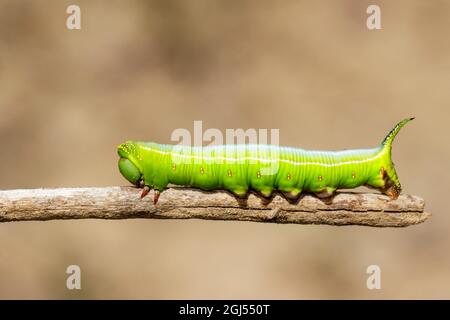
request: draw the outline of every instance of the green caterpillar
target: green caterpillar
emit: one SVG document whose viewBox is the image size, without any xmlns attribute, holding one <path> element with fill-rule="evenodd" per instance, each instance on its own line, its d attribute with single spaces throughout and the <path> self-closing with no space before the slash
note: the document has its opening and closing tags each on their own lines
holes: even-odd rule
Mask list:
<svg viewBox="0 0 450 320">
<path fill-rule="evenodd" d="M 402 127 L 415 118 L 407 118 L 397 124 L 389 133 L 380 145 L 376 148 L 336 151 L 310 151 L 297 148 L 280 147 L 271 145 L 231 145 L 196 147 L 130 141 L 118 146 L 120 172 L 130 183 L 143 188 L 142 197 L 148 194 L 150 188 L 155 188 L 154 204 L 156 204 L 160 194 L 169 184 L 181 185 L 195 187 L 205 190 L 225 189 L 240 197 L 245 196 L 249 190 L 254 190 L 269 198 L 274 190 L 280 191 L 289 199 L 297 199 L 303 191 L 315 193 L 320 198 L 332 197 L 338 188 L 354 188 L 362 185 L 375 188 L 394 199 L 398 198 L 401 191 L 401 186 L 391 158 L 392 142 Z"/>
</svg>

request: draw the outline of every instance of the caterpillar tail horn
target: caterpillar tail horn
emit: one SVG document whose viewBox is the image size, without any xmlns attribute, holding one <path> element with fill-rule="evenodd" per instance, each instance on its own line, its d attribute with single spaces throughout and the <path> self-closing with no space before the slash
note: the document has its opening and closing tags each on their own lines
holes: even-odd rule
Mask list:
<svg viewBox="0 0 450 320">
<path fill-rule="evenodd" d="M 384 139 L 382 143 L 383 148 L 386 149 L 388 148 L 391 149 L 393 141 L 396 136 L 403 126 L 404 126 L 409 122 L 415 119 L 414 117 L 410 118 L 407 118 L 399 122 L 388 134 Z"/>
<path fill-rule="evenodd" d="M 401 192 L 402 188 L 396 172 L 394 164 L 391 158 L 392 142 L 393 144 L 394 139 L 403 126 L 404 126 L 409 122 L 415 118 L 413 117 L 411 118 L 407 118 L 401 121 L 390 131 L 381 144 L 381 152 L 384 153 L 385 164 L 380 171 L 380 173 L 384 181 L 384 185 L 381 189 L 382 192 L 389 196 L 393 199 L 397 199 Z"/>
</svg>

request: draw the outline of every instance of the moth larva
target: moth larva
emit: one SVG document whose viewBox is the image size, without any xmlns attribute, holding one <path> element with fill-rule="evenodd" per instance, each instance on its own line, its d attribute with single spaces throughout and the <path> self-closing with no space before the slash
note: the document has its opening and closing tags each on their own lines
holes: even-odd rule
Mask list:
<svg viewBox="0 0 450 320">
<path fill-rule="evenodd" d="M 118 146 L 120 172 L 128 181 L 137 186 L 143 187 L 142 198 L 146 195 L 151 188 L 155 189 L 154 203 L 158 202 L 159 194 L 170 184 L 189 186 L 206 190 L 225 189 L 240 197 L 245 196 L 249 190 L 254 190 L 266 197 L 270 197 L 273 191 L 281 191 L 288 199 L 296 199 L 304 191 L 311 192 L 322 198 L 330 197 L 340 188 L 355 188 L 363 185 L 377 189 L 396 200 L 401 191 L 401 186 L 391 159 L 392 142 L 402 127 L 413 118 L 407 118 L 397 124 L 389 133 L 380 145 L 374 148 L 337 151 L 312 151 L 295 148 L 253 144 L 245 145 L 231 145 L 196 147 L 129 141 Z M 275 165 L 276 170 L 267 170 L 267 165 Z"/>
</svg>

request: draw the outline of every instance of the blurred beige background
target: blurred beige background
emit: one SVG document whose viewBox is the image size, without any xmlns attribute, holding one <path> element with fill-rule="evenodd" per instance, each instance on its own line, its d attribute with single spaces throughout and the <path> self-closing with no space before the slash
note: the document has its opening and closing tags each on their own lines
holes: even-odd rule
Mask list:
<svg viewBox="0 0 450 320">
<path fill-rule="evenodd" d="M 138 220 L 122 221 L 63 221 L 8 223 L 0 224 L 0 298 L 225 298 L 304 299 L 315 298 L 450 298 L 450 244 L 448 198 L 450 152 L 448 127 L 450 100 L 450 1 L 214 1 L 75 1 L 82 9 L 82 31 L 70 31 L 65 28 L 67 1 L 0 1 L 0 189 L 20 188 L 127 185 L 117 170 L 116 145 L 128 139 L 151 140 L 170 144 L 170 133 L 177 128 L 192 129 L 194 120 L 203 120 L 205 128 L 280 128 L 281 144 L 316 149 L 338 149 L 376 146 L 397 121 L 409 116 L 418 117 L 399 134 L 392 153 L 405 192 L 425 197 L 427 210 L 434 214 L 427 223 L 403 229 L 285 225 L 227 222 Z M 65 286 L 67 265 L 79 264 L 82 271 L 82 291 L 68 291 Z M 382 11 L 382 31 L 369 31 L 366 27 L 367 5 L 379 4 Z M 375 263 L 382 269 L 382 290 L 366 289 L 366 268 Z"/>
</svg>

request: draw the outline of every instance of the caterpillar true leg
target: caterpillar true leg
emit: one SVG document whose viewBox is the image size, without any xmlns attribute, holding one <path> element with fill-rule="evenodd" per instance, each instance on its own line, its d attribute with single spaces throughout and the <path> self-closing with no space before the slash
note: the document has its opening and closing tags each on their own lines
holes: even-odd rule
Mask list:
<svg viewBox="0 0 450 320">
<path fill-rule="evenodd" d="M 141 197 L 141 199 L 145 197 L 149 192 L 150 191 L 150 187 L 148 186 L 144 186 L 140 197 Z"/>
<path fill-rule="evenodd" d="M 153 201 L 154 205 L 156 205 L 160 196 L 160 192 L 161 193 L 159 190 L 155 189 L 154 192 L 154 196 Z M 150 191 L 150 187 L 148 186 L 144 186 L 144 187 L 141 194 L 141 199 L 148 195 Z"/>
<path fill-rule="evenodd" d="M 154 192 L 153 204 L 156 205 L 160 196 L 160 192 L 161 193 L 159 190 L 155 189 Z"/>
</svg>

